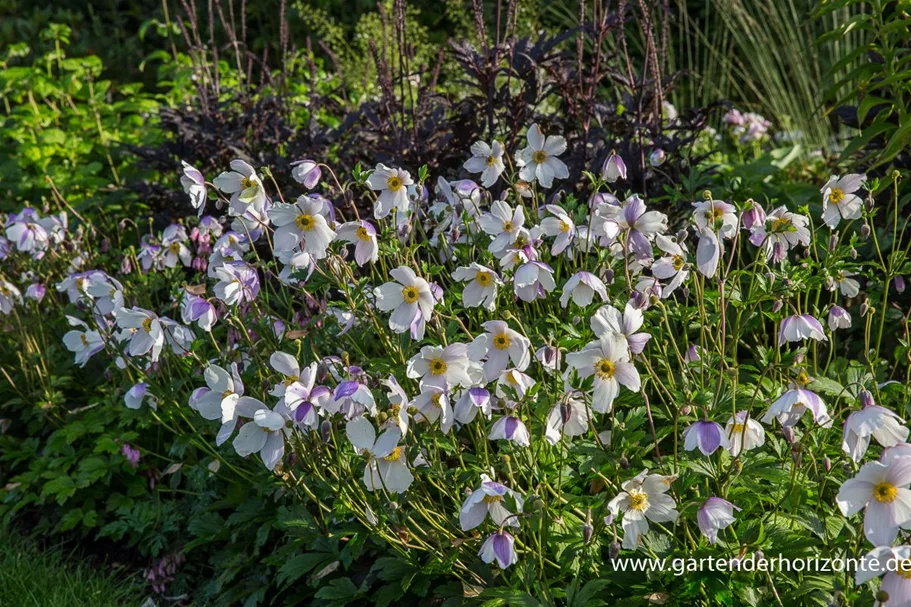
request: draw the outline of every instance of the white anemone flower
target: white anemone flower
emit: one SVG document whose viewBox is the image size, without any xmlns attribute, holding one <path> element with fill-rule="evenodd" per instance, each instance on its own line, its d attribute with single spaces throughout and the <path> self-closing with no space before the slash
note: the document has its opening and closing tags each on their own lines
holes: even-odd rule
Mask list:
<svg viewBox="0 0 911 607">
<path fill-rule="evenodd" d="M 836 498 L 838 506 L 844 516 L 851 516 L 865 509 L 864 532 L 867 539 L 875 546 L 889 546 L 895 541 L 899 528 L 908 528 L 911 524 L 911 491 L 908 487 L 911 483 L 911 457 L 899 456 L 890 459 L 888 463 L 876 461 L 866 463 L 855 477 L 844 482 L 841 487 Z"/>
<path fill-rule="evenodd" d="M 488 437 L 489 440 L 506 440 L 514 443 L 522 447 L 528 447 L 530 444 L 530 434 L 525 424 L 517 417 L 510 415 L 506 415 L 498 419 L 491 427 Z"/>
<path fill-rule="evenodd" d="M 514 275 L 514 292 L 518 298 L 526 302 L 530 302 L 540 298 L 545 298 L 549 292 L 553 291 L 556 285 L 553 276 L 553 269 L 548 265 L 540 261 L 530 260 L 519 266 Z"/>
<path fill-rule="evenodd" d="M 531 388 L 536 384 L 535 380 L 525 373 L 516 369 L 507 369 L 501 372 L 497 380 L 495 395 L 501 398 L 512 397 L 513 393 L 518 400 L 523 399 Z"/>
<path fill-rule="evenodd" d="M 213 183 L 220 191 L 231 195 L 231 215 L 236 216 L 243 215 L 247 210 L 251 206 L 257 209 L 263 209 L 266 202 L 266 196 L 262 181 L 253 167 L 243 160 L 235 159 L 230 162 L 231 171 L 223 172 L 214 179 Z"/>
<path fill-rule="evenodd" d="M 237 420 L 237 406 L 244 393 L 244 387 L 236 363 L 232 363 L 229 371 L 215 364 L 210 364 L 203 373 L 208 388 L 195 391 L 189 402 L 190 407 L 198 411 L 203 418 L 209 420 L 220 420 L 222 425 L 216 438 L 216 444 L 220 445 L 228 439 L 235 429 Z"/>
<path fill-rule="evenodd" d="M 622 314 L 617 308 L 609 305 L 603 306 L 591 317 L 590 326 L 596 337 L 600 338 L 607 334 L 613 334 L 624 340 L 631 354 L 640 354 L 651 337 L 649 333 L 639 332 L 644 323 L 644 317 L 642 311 L 634 305 L 631 299 L 626 305 Z"/>
<path fill-rule="evenodd" d="M 388 282 L 374 289 L 377 307 L 384 312 L 392 312 L 389 321 L 390 328 L 397 333 L 408 332 L 420 314 L 425 322 L 430 319 L 436 300 L 427 281 L 417 276 L 412 269 L 401 266 L 390 271 L 390 275 L 398 282 Z"/>
<path fill-rule="evenodd" d="M 639 475 L 623 483 L 621 492 L 608 503 L 608 509 L 614 517 L 623 512 L 622 526 L 624 533 L 622 546 L 626 549 L 635 549 L 649 529 L 649 520 L 656 523 L 675 522 L 678 516 L 673 498 L 666 494 L 676 476 L 649 475 L 647 470 L 643 470 Z"/>
<path fill-rule="evenodd" d="M 471 173 L 481 173 L 481 180 L 483 187 L 489 188 L 495 184 L 505 169 L 503 158 L 504 150 L 502 144 L 495 140 L 491 145 L 479 140 L 470 147 L 472 156 L 464 163 L 463 168 Z"/>
<path fill-rule="evenodd" d="M 283 376 L 283 380 L 275 385 L 269 393 L 271 395 L 279 398 L 284 396 L 286 388 L 294 383 L 303 381 L 300 365 L 297 359 L 293 356 L 285 352 L 277 351 L 270 356 L 269 364 L 272 368 Z M 305 370 L 309 375 L 311 371 L 309 367 Z"/>
<path fill-rule="evenodd" d="M 553 406 L 547 417 L 545 436 L 546 440 L 552 444 L 558 444 L 563 436 L 570 437 L 583 435 L 590 429 L 591 413 L 587 405 L 578 393 L 570 393 Z"/>
<path fill-rule="evenodd" d="M 355 260 L 359 267 L 369 263 L 375 263 L 379 257 L 379 249 L 377 239 L 377 233 L 375 227 L 369 222 L 363 220 L 359 221 L 354 221 L 342 224 L 337 231 L 338 238 L 345 242 L 355 245 Z"/>
<path fill-rule="evenodd" d="M 820 190 L 823 196 L 823 222 L 834 230 L 842 219 L 851 220 L 860 218 L 862 214 L 863 199 L 856 194 L 866 183 L 866 175 L 860 174 L 850 174 L 843 177 L 832 176 Z"/>
<path fill-rule="evenodd" d="M 0 314 L 9 315 L 14 307 L 22 303 L 22 298 L 20 290 L 13 284 L 1 278 L 0 279 Z"/>
<path fill-rule="evenodd" d="M 519 231 L 524 225 L 525 216 L 523 206 L 517 206 L 514 211 L 504 200 L 495 200 L 491 205 L 490 211 L 481 215 L 477 221 L 484 232 L 494 239 L 488 246 L 488 250 L 496 255 L 502 252 L 514 242 Z"/>
<path fill-rule="evenodd" d="M 291 251 L 298 247 L 316 259 L 326 258 L 328 247 L 336 237 L 336 233 L 330 228 L 325 215 L 327 211 L 325 201 L 318 197 L 300 196 L 294 204 L 276 203 L 268 212 L 269 218 L 277 228 L 274 234 L 275 251 Z"/>
<path fill-rule="evenodd" d="M 148 393 L 148 384 L 144 382 L 140 382 L 131 387 L 124 395 L 124 402 L 126 407 L 132 410 L 137 410 L 141 408 L 145 400 L 148 399 L 150 407 L 157 410 L 157 401 L 152 395 Z"/>
<path fill-rule="evenodd" d="M 363 482 L 368 491 L 383 489 L 391 493 L 399 494 L 407 490 L 415 478 L 408 467 L 403 447 L 397 445 L 402 435 L 398 428 L 388 428 L 377 438 L 376 431 L 370 421 L 363 417 L 358 417 L 347 423 L 346 433 L 352 445 L 366 453 L 369 457 L 364 473 Z"/>
<path fill-rule="evenodd" d="M 860 585 L 882 576 L 882 581 L 879 587 L 873 607 L 911 607 L 911 546 L 904 545 L 899 547 L 883 546 L 877 547 L 863 557 L 855 573 L 855 583 Z"/>
<path fill-rule="evenodd" d="M 520 168 L 520 178 L 528 182 L 537 180 L 543 188 L 550 188 L 554 178 L 564 179 L 569 176 L 568 167 L 556 157 L 565 151 L 567 146 L 564 138 L 560 136 L 547 136 L 546 138 L 537 124 L 532 124 L 527 133 L 528 146 L 519 151 L 516 157 L 517 164 Z"/>
<path fill-rule="evenodd" d="M 160 319 L 152 312 L 136 307 L 131 308 L 121 308 L 114 313 L 118 326 L 128 332 L 129 344 L 127 350 L 130 356 L 138 356 L 149 354 L 152 362 L 157 362 L 165 342 L 165 338 Z"/>
<path fill-rule="evenodd" d="M 586 271 L 580 271 L 573 275 L 564 285 L 561 298 L 561 307 L 566 308 L 571 297 L 578 307 L 585 307 L 591 304 L 596 293 L 602 302 L 606 301 L 608 298 L 606 286 L 598 277 L 591 273 Z"/>
<path fill-rule="evenodd" d="M 868 449 L 871 439 L 875 439 L 881 446 L 888 448 L 907 441 L 909 434 L 909 429 L 899 415 L 884 407 L 874 404 L 872 397 L 865 389 L 861 394 L 861 401 L 865 403 L 863 409 L 851 413 L 846 420 L 844 426 L 842 448 L 851 458 L 854 462 L 859 463 Z"/>
<path fill-rule="evenodd" d="M 654 238 L 658 248 L 666 254 L 652 264 L 652 275 L 661 280 L 670 280 L 662 289 L 662 297 L 667 298 L 689 277 L 689 266 L 686 261 L 687 250 L 683 243 L 679 243 L 664 235 L 659 234 Z"/>
<path fill-rule="evenodd" d="M 821 324 L 816 318 L 811 315 L 806 314 L 790 316 L 782 320 L 779 333 L 779 346 L 783 345 L 787 342 L 795 342 L 807 339 L 812 339 L 818 341 L 828 341 Z"/>
<path fill-rule="evenodd" d="M 381 192 L 374 205 L 374 218 L 379 219 L 386 217 L 395 209 L 398 215 L 403 217 L 407 215 L 410 205 L 408 194 L 408 187 L 415 184 L 409 172 L 401 169 L 388 167 L 380 162 L 368 178 L 367 183 L 372 190 Z"/>
<path fill-rule="evenodd" d="M 280 401 L 275 408 L 270 410 L 265 404 L 253 398 L 245 397 L 239 400 L 237 414 L 252 419 L 242 426 L 232 443 L 237 453 L 242 457 L 257 453 L 268 470 L 274 470 L 275 466 L 280 462 L 284 454 L 285 439 L 291 435 L 290 420 L 290 412 L 284 402 Z"/>
<path fill-rule="evenodd" d="M 422 386 L 422 390 L 415 398 L 411 404 L 415 412 L 413 416 L 415 420 L 431 424 L 439 422 L 441 431 L 445 434 L 449 432 L 454 422 L 454 414 L 447 389 L 427 384 Z"/>
<path fill-rule="evenodd" d="M 201 216 L 204 210 L 207 194 L 205 183 L 205 178 L 201 172 L 181 159 L 182 171 L 183 175 L 181 176 L 180 181 L 185 193 L 189 195 L 191 206 L 198 211 L 198 216 Z"/>
<path fill-rule="evenodd" d="M 444 347 L 427 345 L 421 348 L 420 352 L 409 360 L 407 364 L 407 377 L 415 379 L 420 379 L 421 387 L 429 385 L 445 389 L 457 386 L 468 387 L 472 385 L 471 362 L 468 356 L 468 347 L 462 343 L 454 343 Z"/>
<path fill-rule="evenodd" d="M 732 456 L 736 457 L 747 451 L 761 447 L 765 441 L 765 432 L 763 427 L 758 421 L 750 418 L 747 411 L 739 411 L 727 421 L 724 432 L 728 440 L 727 448 Z"/>
<path fill-rule="evenodd" d="M 831 290 L 833 290 L 837 287 L 841 295 L 849 298 L 856 297 L 860 291 L 860 283 L 851 277 L 857 274 L 846 270 L 838 270 L 832 278 L 833 283 Z"/>
<path fill-rule="evenodd" d="M 486 321 L 482 326 L 486 332 L 477 336 L 468 347 L 467 351 L 470 359 L 477 362 L 484 361 L 483 368 L 485 379 L 489 382 L 498 378 L 503 371 L 509 367 L 510 360 L 514 368 L 524 372 L 530 363 L 530 341 L 523 335 L 509 328 L 505 321 Z"/>
<path fill-rule="evenodd" d="M 625 341 L 614 333 L 607 332 L 599 340 L 590 343 L 580 352 L 567 354 L 566 359 L 570 369 L 575 369 L 581 379 L 594 376 L 594 389 L 591 407 L 595 411 L 602 413 L 610 412 L 613 403 L 619 392 L 620 384 L 635 392 L 639 391 L 641 384 L 640 376 L 634 365 L 629 360 L 629 353 Z"/>
<path fill-rule="evenodd" d="M 551 204 L 544 207 L 552 216 L 544 218 L 541 222 L 541 228 L 543 233 L 548 236 L 555 238 L 551 250 L 551 254 L 556 257 L 568 249 L 572 243 L 576 232 L 576 228 L 572 218 L 566 212 L 561 206 Z"/>
<path fill-rule="evenodd" d="M 511 497 L 516 506 L 516 515 L 523 512 L 524 501 L 519 494 L 502 484 L 492 480 L 487 474 L 481 474 L 481 486 L 471 493 L 462 504 L 459 515 L 460 525 L 463 531 L 469 531 L 481 525 L 489 515 L 495 525 L 519 527 L 518 519 L 503 503 Z"/>
<path fill-rule="evenodd" d="M 67 316 L 68 323 L 73 327 L 80 327 L 81 329 L 74 329 L 65 333 L 62 339 L 67 349 L 75 355 L 75 363 L 81 367 L 85 366 L 89 359 L 103 349 L 105 345 L 105 341 L 99 332 L 90 328 L 84 321 L 71 316 Z"/>
<path fill-rule="evenodd" d="M 456 269 L 451 276 L 454 280 L 467 283 L 462 291 L 462 301 L 467 308 L 481 307 L 492 313 L 496 308 L 497 288 L 503 284 L 501 279 L 495 271 L 485 266 L 473 262 L 468 266 L 463 266 Z"/>
</svg>

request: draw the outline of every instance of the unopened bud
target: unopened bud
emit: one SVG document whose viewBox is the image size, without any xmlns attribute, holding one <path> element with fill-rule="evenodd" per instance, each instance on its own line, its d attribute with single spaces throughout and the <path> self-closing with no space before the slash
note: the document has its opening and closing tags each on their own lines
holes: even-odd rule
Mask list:
<svg viewBox="0 0 911 607">
<path fill-rule="evenodd" d="M 865 200 L 865 206 L 868 211 L 872 211 L 874 207 L 875 202 L 872 196 L 868 196 Z"/>
<path fill-rule="evenodd" d="M 869 311 L 870 307 L 867 299 L 861 304 L 860 309 L 860 313 L 861 317 L 865 317 Z"/>
<path fill-rule="evenodd" d="M 823 462 L 823 467 L 826 472 L 830 472 L 832 468 L 832 464 L 831 459 L 827 456 L 825 456 Z"/>
<path fill-rule="evenodd" d="M 773 304 L 772 309 L 772 313 L 777 313 L 782 309 L 783 305 L 783 301 L 781 300 L 776 300 Z"/>
<path fill-rule="evenodd" d="M 332 425 L 328 420 L 324 420 L 320 426 L 320 434 L 323 441 L 328 443 L 330 441 Z"/>
<path fill-rule="evenodd" d="M 583 542 L 586 544 L 590 543 L 593 536 L 594 530 L 593 526 L 591 522 L 591 510 L 588 508 L 586 516 L 586 521 L 582 529 Z"/>
<path fill-rule="evenodd" d="M 624 456 L 621 456 L 618 463 L 621 469 L 626 469 L 629 467 L 629 463 L 628 459 Z"/>
<path fill-rule="evenodd" d="M 713 200 L 712 199 L 712 194 L 710 190 L 704 190 L 702 194 L 704 200 L 709 201 Z"/>
<path fill-rule="evenodd" d="M 903 293 L 906 287 L 905 280 L 903 276 L 896 276 L 894 279 L 894 285 L 896 290 L 899 294 Z"/>
<path fill-rule="evenodd" d="M 613 283 L 615 276 L 613 269 L 608 268 L 603 272 L 602 277 L 603 281 L 608 285 Z"/>
<path fill-rule="evenodd" d="M 869 225 L 866 224 L 861 227 L 860 234 L 862 240 L 867 240 L 869 237 L 871 233 L 871 229 L 870 229 Z"/>
<path fill-rule="evenodd" d="M 850 251 L 850 255 L 852 259 L 857 259 L 858 253 L 856 249 L 852 247 L 852 248 Z"/>
<path fill-rule="evenodd" d="M 887 603 L 890 597 L 888 593 L 884 590 L 880 590 L 876 593 L 875 598 L 878 603 Z"/>
<path fill-rule="evenodd" d="M 621 547 L 619 543 L 615 541 L 610 544 L 608 552 L 610 559 L 615 559 L 620 555 Z"/>
<path fill-rule="evenodd" d="M 832 253 L 836 250 L 838 243 L 838 237 L 836 233 L 834 233 L 830 236 L 829 245 L 829 249 Z"/>
<path fill-rule="evenodd" d="M 796 437 L 793 428 L 789 427 L 781 427 L 781 433 L 785 440 L 792 444 L 794 443 Z"/>
<path fill-rule="evenodd" d="M 681 414 L 685 416 L 689 415 L 692 411 L 692 407 L 689 405 L 685 405 L 681 410 Z"/>
</svg>

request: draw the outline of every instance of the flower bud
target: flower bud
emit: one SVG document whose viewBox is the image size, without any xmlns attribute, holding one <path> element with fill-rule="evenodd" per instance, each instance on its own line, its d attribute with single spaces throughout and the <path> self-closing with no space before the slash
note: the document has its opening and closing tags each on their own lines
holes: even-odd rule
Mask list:
<svg viewBox="0 0 911 607">
<path fill-rule="evenodd" d="M 894 279 L 894 285 L 896 290 L 899 294 L 903 293 L 906 287 L 905 280 L 903 276 L 896 276 Z"/>
<path fill-rule="evenodd" d="M 602 274 L 602 280 L 608 285 L 613 283 L 615 278 L 614 270 L 607 268 Z"/>
<path fill-rule="evenodd" d="M 621 157 L 612 151 L 602 166 L 601 177 L 610 183 L 614 183 L 619 179 L 626 179 L 627 173 L 627 169 L 625 164 Z"/>
<path fill-rule="evenodd" d="M 870 310 L 870 306 L 868 300 L 864 300 L 860 307 L 860 313 L 861 317 L 865 317 Z"/>
<path fill-rule="evenodd" d="M 610 559 L 614 559 L 618 557 L 622 548 L 618 542 L 614 541 L 609 546 L 608 554 Z"/>
<path fill-rule="evenodd" d="M 863 407 L 869 407 L 875 405 L 875 402 L 871 393 L 865 389 L 860 391 L 859 398 L 860 402 Z"/>
<path fill-rule="evenodd" d="M 789 427 L 781 427 L 781 433 L 784 439 L 793 445 L 795 441 L 796 437 L 793 428 Z"/>
<path fill-rule="evenodd" d="M 830 236 L 829 243 L 829 252 L 833 252 L 837 249 L 838 241 L 838 236 L 835 232 Z"/>
<path fill-rule="evenodd" d="M 649 157 L 649 161 L 650 165 L 654 167 L 658 167 L 662 165 L 666 160 L 666 153 L 662 149 L 658 148 L 650 153 Z"/>
<path fill-rule="evenodd" d="M 332 425 L 328 420 L 324 420 L 320 426 L 320 434 L 323 441 L 328 443 L 330 441 Z"/>
<path fill-rule="evenodd" d="M 582 531 L 583 540 L 584 544 L 589 544 L 593 536 L 594 530 L 591 520 L 591 509 L 588 509 L 586 515 L 586 521 L 583 526 Z"/>
<path fill-rule="evenodd" d="M 874 207 L 875 202 L 872 196 L 867 196 L 865 200 L 865 206 L 868 211 L 872 211 Z"/>
<path fill-rule="evenodd" d="M 850 255 L 852 259 L 857 259 L 858 253 L 856 249 L 852 247 L 851 252 L 850 250 Z"/>
<path fill-rule="evenodd" d="M 831 459 L 827 456 L 825 456 L 823 460 L 823 467 L 826 473 L 830 472 L 832 468 L 832 464 Z"/>
<path fill-rule="evenodd" d="M 888 602 L 890 597 L 888 593 L 883 590 L 879 590 L 875 596 L 876 601 L 881 604 L 884 604 Z"/>
<path fill-rule="evenodd" d="M 692 411 L 692 407 L 689 405 L 685 405 L 681 410 L 681 415 L 687 416 L 688 414 L 689 416 Z"/>
<path fill-rule="evenodd" d="M 626 469 L 629 467 L 629 463 L 628 459 L 624 456 L 621 456 L 618 462 L 620 468 L 622 469 Z"/>
<path fill-rule="evenodd" d="M 869 225 L 866 224 L 861 227 L 860 233 L 861 239 L 865 241 L 869 238 L 871 234 L 871 230 L 869 226 Z"/>
<path fill-rule="evenodd" d="M 783 305 L 783 301 L 779 299 L 775 301 L 772 307 L 772 313 L 777 313 L 782 309 Z"/>
</svg>

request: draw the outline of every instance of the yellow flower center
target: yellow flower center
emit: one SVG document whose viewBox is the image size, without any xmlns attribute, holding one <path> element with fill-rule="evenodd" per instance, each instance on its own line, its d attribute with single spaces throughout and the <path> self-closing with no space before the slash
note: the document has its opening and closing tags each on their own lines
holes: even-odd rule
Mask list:
<svg viewBox="0 0 911 607">
<path fill-rule="evenodd" d="M 508 220 L 503 223 L 503 230 L 507 232 L 509 232 L 513 231 L 515 226 L 511 220 Z"/>
<path fill-rule="evenodd" d="M 506 377 L 507 382 L 512 385 L 516 386 L 520 385 L 517 377 L 514 371 L 509 371 L 509 372 Z"/>
<path fill-rule="evenodd" d="M 874 486 L 873 495 L 876 500 L 881 503 L 891 503 L 896 499 L 898 494 L 896 486 L 887 482 L 883 482 Z"/>
<path fill-rule="evenodd" d="M 486 161 L 486 165 L 489 166 L 493 166 L 496 162 L 496 157 L 492 155 L 491 155 L 487 157 Z"/>
<path fill-rule="evenodd" d="M 506 333 L 502 333 L 497 335 L 493 337 L 493 344 L 496 349 L 501 350 L 506 350 L 510 345 L 511 341 L 509 337 Z"/>
<path fill-rule="evenodd" d="M 602 379 L 609 379 L 613 377 L 615 373 L 615 366 L 614 362 L 608 359 L 600 359 L 595 365 L 595 372 L 598 377 Z"/>
<path fill-rule="evenodd" d="M 564 233 L 569 232 L 571 228 L 570 229 L 570 225 L 566 222 L 562 220 L 561 219 L 560 226 L 560 231 Z"/>
<path fill-rule="evenodd" d="M 289 376 L 285 378 L 284 383 L 285 386 L 289 386 L 298 381 L 298 378 L 293 376 Z"/>
<path fill-rule="evenodd" d="M 629 491 L 630 499 L 630 510 L 643 511 L 649 507 L 648 495 L 642 491 L 636 490 Z"/>
<path fill-rule="evenodd" d="M 250 177 L 245 176 L 241 180 L 241 185 L 243 189 L 247 189 L 253 187 L 257 185 L 255 181 Z"/>
<path fill-rule="evenodd" d="M 713 206 L 709 213 L 707 214 L 709 219 L 715 221 L 722 218 L 724 214 L 724 210 L 722 208 Z"/>
<path fill-rule="evenodd" d="M 402 455 L 402 451 L 401 447 L 396 446 L 391 453 L 383 458 L 385 461 L 394 462 L 399 460 Z"/>
<path fill-rule="evenodd" d="M 741 434 L 743 433 L 745 428 L 745 424 L 735 423 L 732 428 L 732 434 L 734 435 Z"/>
<path fill-rule="evenodd" d="M 898 563 L 896 569 L 895 573 L 904 579 L 911 579 L 911 559 L 904 559 Z"/>
<path fill-rule="evenodd" d="M 88 347 L 89 344 L 86 336 L 83 332 L 83 334 L 80 334 L 80 339 L 82 343 L 83 347 Z"/>
<path fill-rule="evenodd" d="M 222 398 L 223 400 L 234 394 L 233 391 L 229 390 L 227 390 L 222 393 Z"/>
<path fill-rule="evenodd" d="M 537 164 L 541 164 L 545 162 L 548 157 L 547 153 L 543 150 L 538 150 L 533 153 L 532 156 L 533 161 Z"/>
<path fill-rule="evenodd" d="M 772 221 L 772 231 L 777 233 L 787 231 L 791 228 L 791 223 L 790 219 L 786 218 L 777 218 Z"/>
<path fill-rule="evenodd" d="M 152 328 L 152 322 L 153 322 L 152 318 L 146 318 L 142 323 L 142 328 L 148 333 L 150 333 Z"/>
<path fill-rule="evenodd" d="M 419 293 L 417 288 L 412 286 L 408 286 L 403 288 L 402 292 L 404 301 L 409 304 L 412 304 L 418 301 L 419 297 Z"/>
<path fill-rule="evenodd" d="M 843 271 L 838 271 L 836 274 L 836 280 L 837 282 L 841 282 L 845 281 L 846 277 Z"/>
<path fill-rule="evenodd" d="M 387 180 L 387 187 L 391 192 L 396 192 L 402 188 L 403 182 L 401 178 L 396 175 L 392 175 Z"/>
<path fill-rule="evenodd" d="M 673 268 L 677 271 L 681 270 L 684 265 L 685 261 L 683 257 L 676 254 L 673 258 Z"/>
<path fill-rule="evenodd" d="M 78 278 L 76 281 L 76 286 L 78 291 L 84 291 L 86 286 L 86 280 L 83 278 Z"/>
<path fill-rule="evenodd" d="M 845 197 L 845 193 L 842 189 L 838 188 L 834 188 L 829 192 L 828 201 L 833 204 L 839 204 Z"/>
<path fill-rule="evenodd" d="M 481 287 L 486 287 L 490 285 L 492 281 L 492 277 L 490 273 L 483 271 L 479 271 L 476 275 L 475 279 Z"/>
<path fill-rule="evenodd" d="M 804 369 L 798 375 L 795 382 L 802 387 L 807 386 L 811 381 L 811 379 Z"/>
<path fill-rule="evenodd" d="M 440 401 L 442 394 L 440 393 L 435 393 L 431 395 L 431 404 L 438 408 L 441 408 Z"/>
<path fill-rule="evenodd" d="M 169 245 L 169 251 L 174 254 L 178 254 L 180 251 L 180 247 L 179 243 L 176 243 L 176 242 Z"/>
<path fill-rule="evenodd" d="M 446 372 L 448 367 L 446 362 L 442 358 L 437 358 L 431 360 L 429 367 L 432 375 L 440 375 Z"/>
<path fill-rule="evenodd" d="M 297 217 L 295 221 L 296 225 L 300 230 L 305 231 L 309 231 L 314 228 L 315 223 L 314 216 L 306 214 L 302 214 Z"/>
<path fill-rule="evenodd" d="M 359 240 L 367 242 L 371 241 L 371 236 L 367 229 L 363 226 L 356 229 L 356 235 Z"/>
<path fill-rule="evenodd" d="M 11 295 L 12 291 L 5 285 L 0 285 L 0 295 L 7 296 L 7 297 Z"/>
<path fill-rule="evenodd" d="M 502 496 L 494 495 L 485 495 L 482 499 L 483 503 L 490 505 L 491 504 L 499 503 L 503 499 Z"/>
<path fill-rule="evenodd" d="M 397 404 L 395 404 L 390 406 L 389 411 L 389 415 L 392 417 L 397 418 L 400 414 L 401 406 Z"/>
</svg>

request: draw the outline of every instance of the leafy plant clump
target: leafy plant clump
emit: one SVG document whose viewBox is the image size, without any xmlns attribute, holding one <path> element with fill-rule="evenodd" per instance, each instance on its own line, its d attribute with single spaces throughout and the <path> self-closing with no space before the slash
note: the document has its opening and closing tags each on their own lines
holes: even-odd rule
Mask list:
<svg viewBox="0 0 911 607">
<path fill-rule="evenodd" d="M 92 220 L 73 230 L 64 218 L 27 209 L 6 218 L 7 260 L 17 268 L 2 280 L 2 309 L 17 331 L 27 331 L 18 316 L 56 290 L 71 320 L 62 342 L 77 364 L 105 371 L 122 396 L 104 403 L 184 437 L 187 452 L 171 449 L 167 473 L 176 492 L 202 471 L 236 479 L 262 496 L 231 495 L 197 520 L 198 537 L 185 550 L 226 539 L 221 526 L 265 519 L 254 545 L 273 542 L 288 559 L 264 559 L 279 568 L 258 579 L 289 590 L 306 575 L 316 598 L 339 605 L 369 597 L 384 605 L 406 596 L 572 605 L 676 599 L 703 604 L 862 604 L 904 591 L 905 578 L 893 572 L 833 571 L 740 569 L 728 572 L 629 569 L 640 556 L 665 563 L 712 557 L 736 563 L 833 558 L 872 562 L 906 559 L 904 502 L 910 481 L 904 417 L 909 385 L 907 313 L 901 297 L 908 268 L 901 175 L 885 181 L 851 173 L 819 182 L 817 200 L 801 209 L 702 193 L 677 231 L 636 190 L 623 156 L 612 152 L 597 171 L 579 175 L 566 166 L 574 144 L 534 123 L 518 143 L 480 139 L 464 150 L 462 169 L 475 178 L 457 180 L 431 166 L 410 170 L 383 164 L 346 173 L 323 162 L 294 163 L 291 183 L 280 186 L 270 170 L 238 159 L 212 178 L 185 162 L 180 173 L 188 216 L 157 233 L 127 224 L 104 247 Z M 120 451 L 127 467 L 157 455 L 146 438 L 131 435 Z M 44 488 L 62 503 L 83 487 L 68 475 L 73 488 Z M 576 183 L 557 203 L 548 195 L 568 179 Z M 132 228 L 142 234 L 137 248 L 129 243 Z"/>
</svg>

